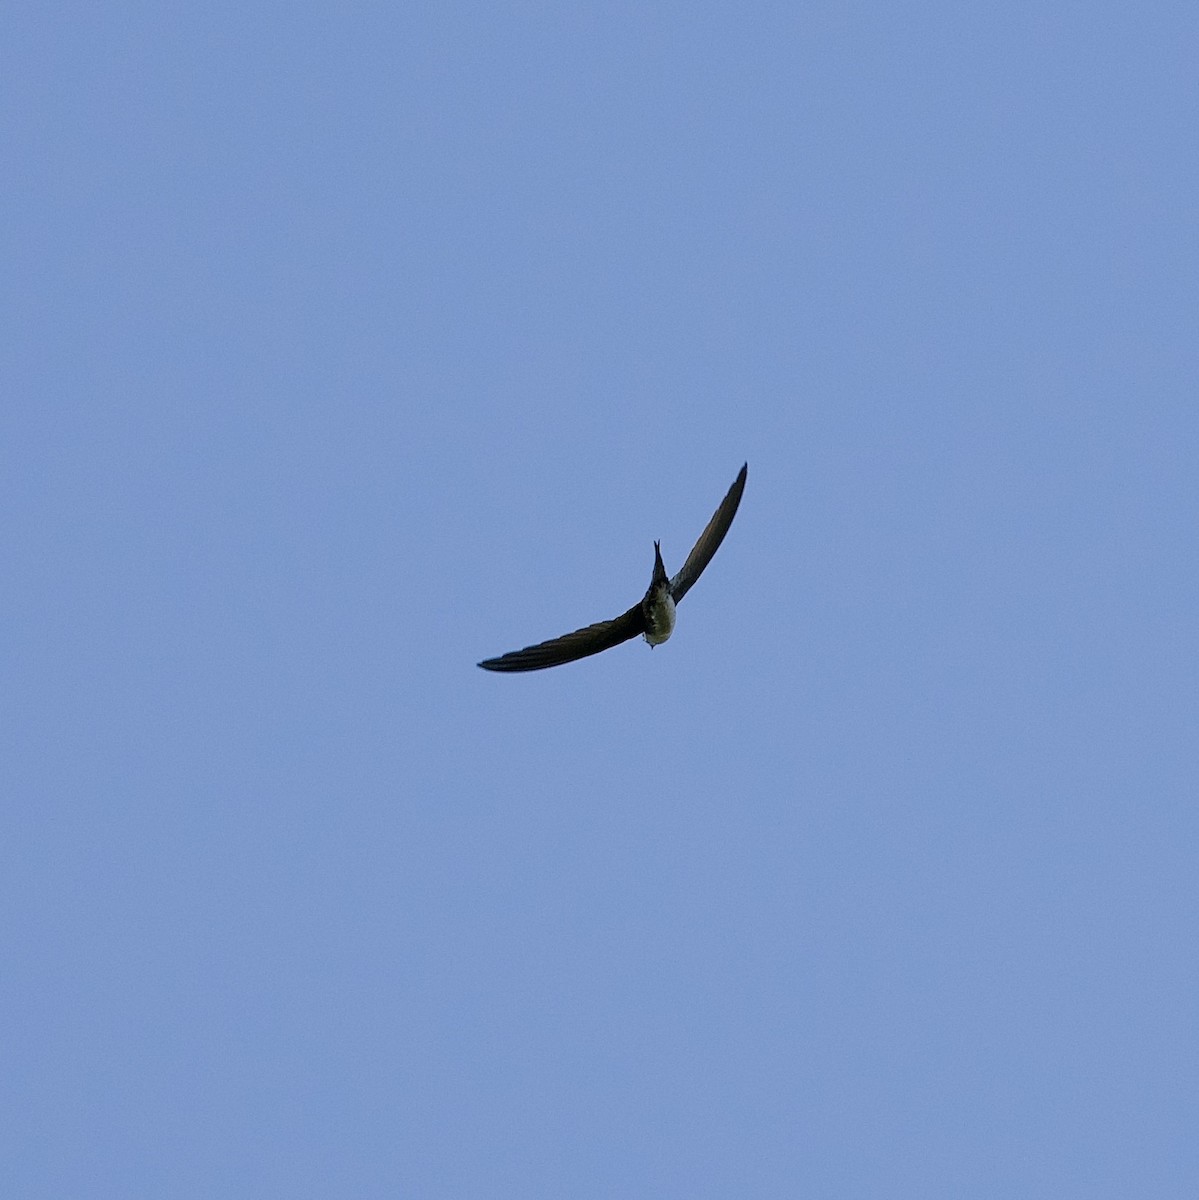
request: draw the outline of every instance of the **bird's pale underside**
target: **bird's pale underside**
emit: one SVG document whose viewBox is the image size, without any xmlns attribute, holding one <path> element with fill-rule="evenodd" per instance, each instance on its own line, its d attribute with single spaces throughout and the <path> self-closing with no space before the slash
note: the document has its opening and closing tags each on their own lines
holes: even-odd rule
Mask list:
<svg viewBox="0 0 1199 1200">
<path fill-rule="evenodd" d="M 556 666 L 595 654 L 642 634 L 652 646 L 668 639 L 675 624 L 675 607 L 700 576 L 722 542 L 738 509 L 747 478 L 747 468 L 745 464 L 676 575 L 667 578 L 658 545 L 655 541 L 655 565 L 650 585 L 644 597 L 619 617 L 590 625 L 563 636 L 480 662 L 479 667 L 496 672 L 524 672 Z"/>
</svg>

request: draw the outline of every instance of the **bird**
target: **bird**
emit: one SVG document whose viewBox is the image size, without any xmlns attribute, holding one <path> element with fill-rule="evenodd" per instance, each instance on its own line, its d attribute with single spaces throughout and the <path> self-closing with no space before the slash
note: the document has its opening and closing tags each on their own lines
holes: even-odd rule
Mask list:
<svg viewBox="0 0 1199 1200">
<path fill-rule="evenodd" d="M 739 473 L 676 575 L 667 578 L 658 540 L 654 542 L 655 560 L 650 584 L 643 598 L 618 617 L 589 625 L 562 636 L 479 662 L 478 667 L 495 672 L 521 672 L 539 670 L 564 664 L 599 653 L 642 634 L 651 647 L 664 643 L 672 634 L 676 621 L 676 606 L 696 582 L 718 549 L 727 533 L 739 506 L 747 477 L 747 462 Z"/>
</svg>

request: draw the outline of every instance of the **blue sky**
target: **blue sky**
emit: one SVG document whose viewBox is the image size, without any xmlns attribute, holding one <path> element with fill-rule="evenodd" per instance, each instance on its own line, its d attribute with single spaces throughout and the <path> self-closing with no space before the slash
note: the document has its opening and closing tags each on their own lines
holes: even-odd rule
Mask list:
<svg viewBox="0 0 1199 1200">
<path fill-rule="evenodd" d="M 1199 435 L 1199 114 L 1193 5 L 14 5 L 3 29 L 3 354 L 0 360 L 4 597 L 0 1191 L 21 1197 L 1193 1197 L 1199 1188 L 1199 960 L 1196 557 Z M 555 671 L 496 677 L 476 661 L 623 611 L 647 586 L 655 537 L 675 571 L 744 460 L 750 476 L 738 519 L 663 648 L 635 642 Z"/>
</svg>

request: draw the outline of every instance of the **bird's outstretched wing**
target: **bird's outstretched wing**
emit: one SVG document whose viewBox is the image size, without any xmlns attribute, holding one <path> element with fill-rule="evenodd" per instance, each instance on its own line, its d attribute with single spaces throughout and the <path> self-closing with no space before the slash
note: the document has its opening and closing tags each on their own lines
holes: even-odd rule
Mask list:
<svg viewBox="0 0 1199 1200">
<path fill-rule="evenodd" d="M 747 477 L 747 464 L 744 464 L 734 482 L 697 541 L 680 570 L 670 581 L 670 592 L 677 604 L 694 584 L 710 561 L 726 535 L 739 506 Z"/>
<path fill-rule="evenodd" d="M 642 606 L 640 601 L 622 615 L 614 619 L 593 624 L 557 638 L 480 662 L 478 666 L 488 670 L 502 672 L 516 672 L 537 670 L 562 664 L 595 654 L 633 638 L 645 631 L 645 620 Z"/>
</svg>

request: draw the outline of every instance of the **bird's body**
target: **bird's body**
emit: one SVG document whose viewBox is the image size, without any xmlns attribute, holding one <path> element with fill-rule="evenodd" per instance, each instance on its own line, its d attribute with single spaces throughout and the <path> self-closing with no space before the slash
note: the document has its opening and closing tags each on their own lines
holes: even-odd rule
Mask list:
<svg viewBox="0 0 1199 1200">
<path fill-rule="evenodd" d="M 658 542 L 655 542 L 655 563 L 650 585 L 643 599 L 619 617 L 582 628 L 564 636 L 481 662 L 479 667 L 496 672 L 524 672 L 559 665 L 603 651 L 641 634 L 652 647 L 668 641 L 676 625 L 676 606 L 698 578 L 719 547 L 737 511 L 747 478 L 747 463 L 740 472 L 679 571 L 672 579 L 667 577 Z"/>
<path fill-rule="evenodd" d="M 650 594 L 643 603 L 646 620 L 645 641 L 652 646 L 660 645 L 670 638 L 676 623 L 676 606 L 667 589 L 662 589 L 656 594 Z"/>
<path fill-rule="evenodd" d="M 655 564 L 653 578 L 642 603 L 645 622 L 644 639 L 651 647 L 662 644 L 672 635 L 676 622 L 676 606 L 661 557 L 659 543 L 655 541 Z"/>
</svg>

